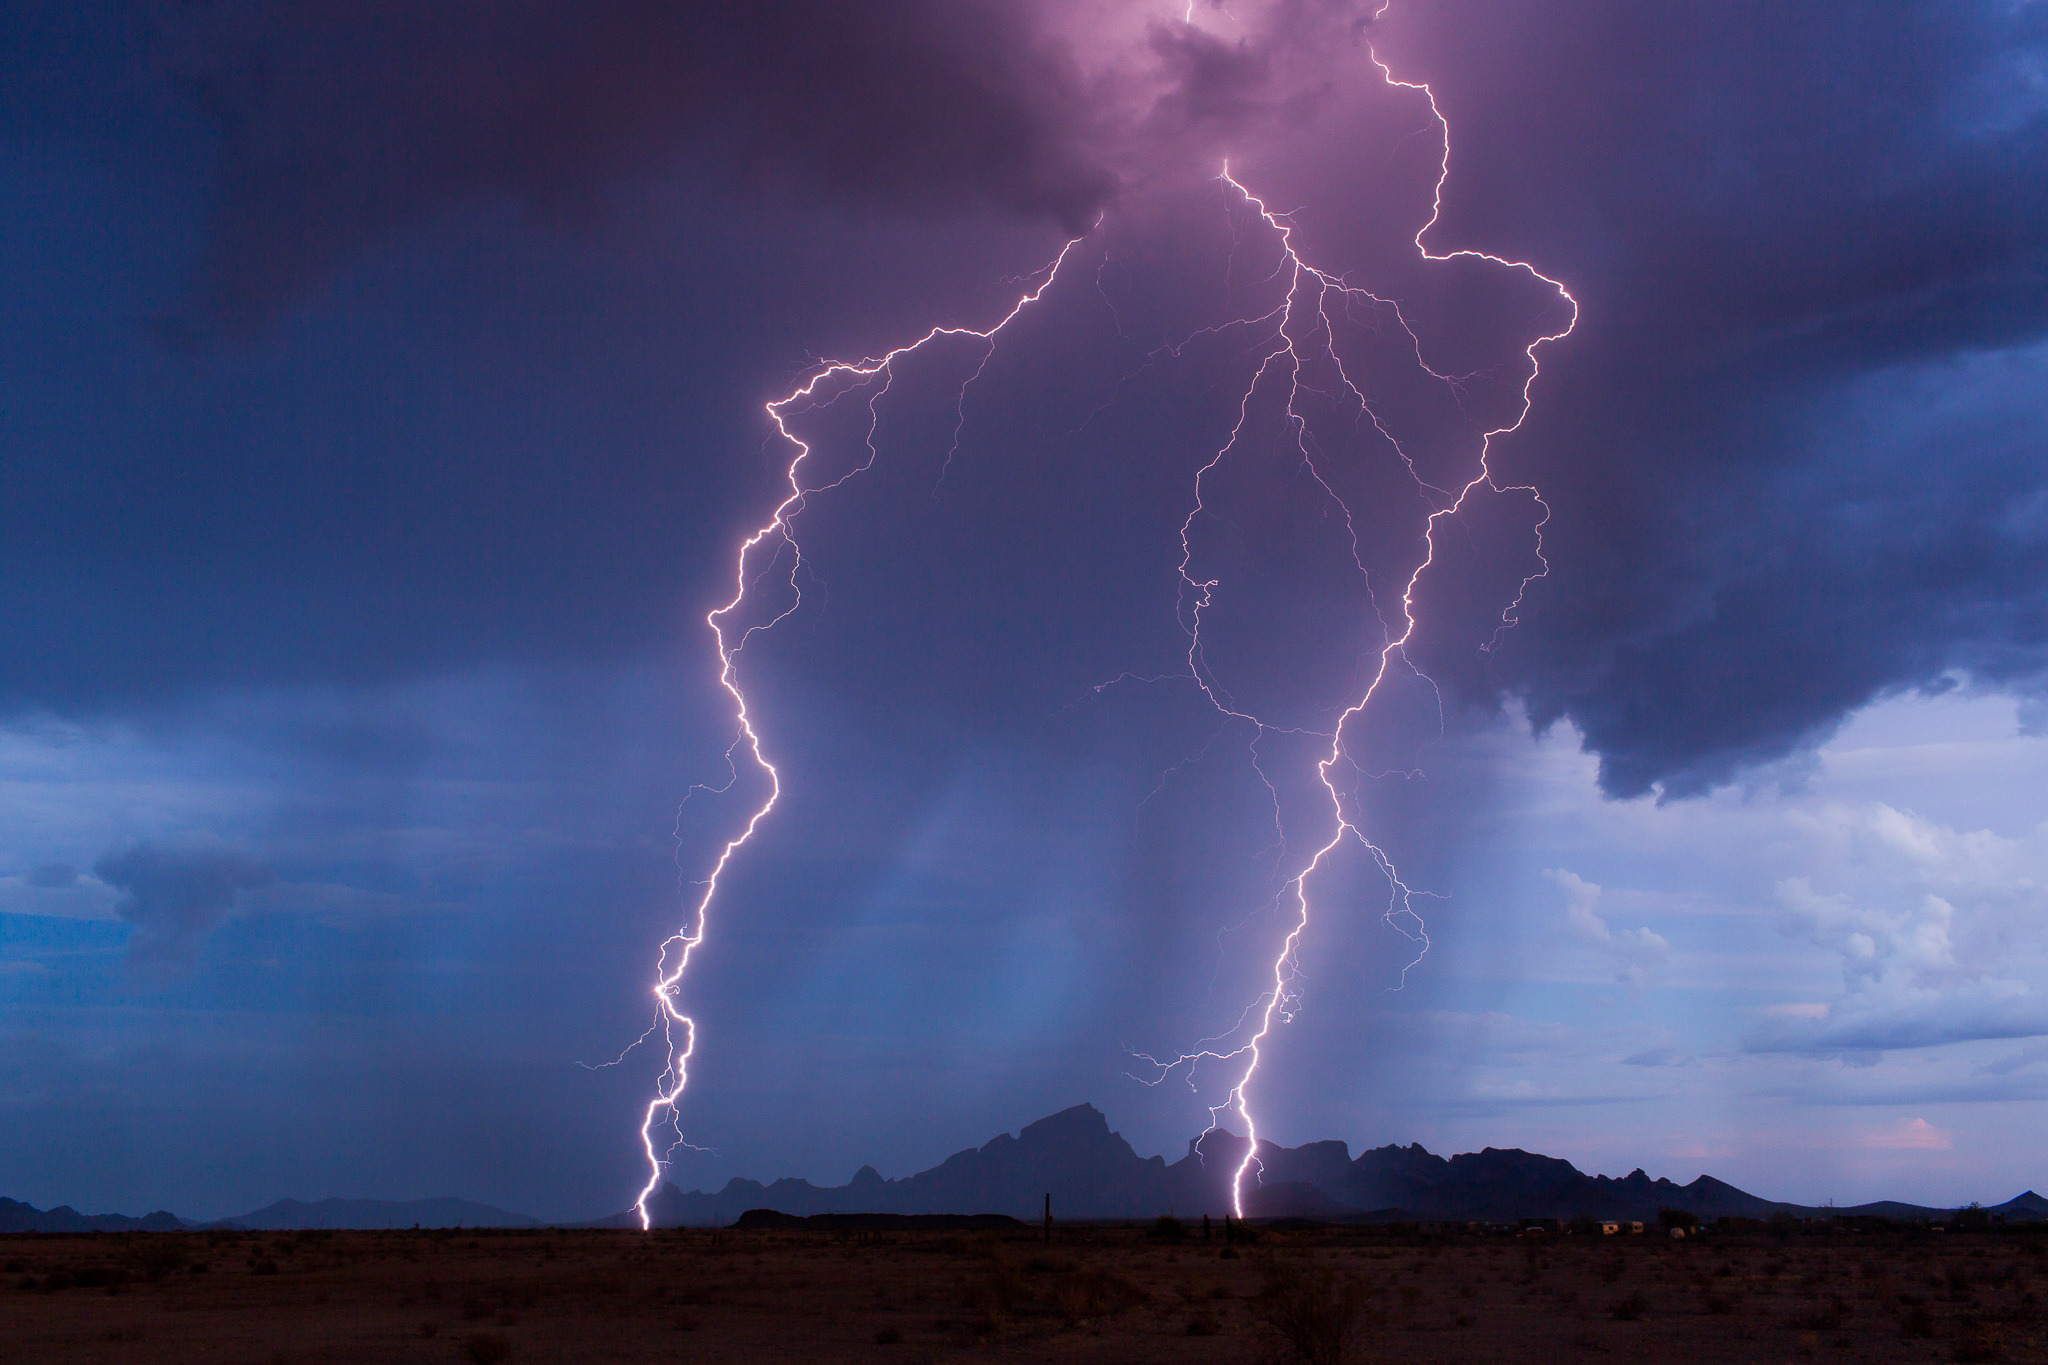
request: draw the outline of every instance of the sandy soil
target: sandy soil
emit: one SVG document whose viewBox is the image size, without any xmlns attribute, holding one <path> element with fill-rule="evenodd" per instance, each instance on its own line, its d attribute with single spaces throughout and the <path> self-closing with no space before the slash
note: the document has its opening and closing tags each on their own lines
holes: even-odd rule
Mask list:
<svg viewBox="0 0 2048 1365">
<path fill-rule="evenodd" d="M 1140 1228 L 1059 1229 L 1049 1246 L 1033 1235 L 541 1232 L 189 1234 L 0 1237 L 0 1360 L 27 1362 L 340 1362 L 857 1361 L 909 1365 L 930 1361 L 1175 1362 L 1312 1360 L 1354 1323 L 1344 1360 L 1548 1362 L 1589 1356 L 1661 1361 L 2044 1361 L 2048 1342 L 2036 1300 L 2048 1290 L 2048 1235 L 1720 1232 L 1677 1243 L 1662 1237 L 1455 1236 L 1432 1239 L 1356 1230 L 1273 1232 L 1229 1259 L 1219 1242 L 1158 1243 Z"/>
</svg>

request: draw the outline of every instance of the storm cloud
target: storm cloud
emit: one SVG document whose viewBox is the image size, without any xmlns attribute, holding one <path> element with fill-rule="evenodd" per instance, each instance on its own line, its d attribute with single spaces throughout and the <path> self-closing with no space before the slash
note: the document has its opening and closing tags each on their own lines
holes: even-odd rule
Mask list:
<svg viewBox="0 0 2048 1365">
<path fill-rule="evenodd" d="M 103 856 L 93 865 L 96 876 L 122 893 L 113 909 L 137 931 L 129 946 L 130 962 L 151 969 L 172 969 L 187 963 L 207 936 L 227 917 L 239 893 L 271 884 L 271 870 L 241 855 L 221 849 L 168 847 L 150 843 L 139 843 Z"/>
<path fill-rule="evenodd" d="M 1506 1 L 1395 8 L 1395 64 L 1431 78 L 1458 131 L 1442 237 L 1527 257 L 1570 282 L 1586 307 L 1584 325 L 1551 363 L 1529 429 L 1503 445 L 1504 473 L 1538 483 L 1556 511 L 1545 535 L 1552 566 L 1494 679 L 1526 698 L 1538 723 L 1569 717 L 1603 760 L 1603 784 L 1616 795 L 1696 792 L 1810 743 L 1851 710 L 1891 690 L 1947 686 L 1948 673 L 2030 690 L 2048 665 L 2048 527 L 2043 527 L 2042 358 L 2029 350 L 2048 322 L 2048 104 L 2036 78 L 2048 33 L 2040 6 L 1642 6 L 1591 0 L 1561 7 Z"/>
<path fill-rule="evenodd" d="M 1502 250 L 1570 282 L 1586 308 L 1580 331 L 1551 357 L 1532 422 L 1500 452 L 1502 475 L 1546 491 L 1550 571 L 1496 658 L 1454 683 L 1481 709 L 1520 695 L 1538 725 L 1569 718 L 1603 760 L 1603 784 L 1615 795 L 1696 793 L 1812 743 L 1851 710 L 1891 691 L 1975 682 L 2032 690 L 2048 665 L 2048 553 L 2039 402 L 2042 361 L 2025 349 L 2048 325 L 2048 123 L 2035 79 L 2048 31 L 2038 6 L 1887 4 L 1855 11 L 1745 3 L 1674 9 L 1595 0 L 1397 5 L 1376 23 L 1348 4 L 1256 6 L 1231 38 L 1133 13 L 1120 26 L 1059 4 L 652 3 L 383 6 L 252 0 L 191 7 L 143 7 L 152 56 L 217 130 L 219 162 L 195 278 L 200 314 L 229 329 L 261 324 L 346 259 L 410 224 L 467 202 L 512 201 L 556 225 L 600 217 L 616 184 L 680 169 L 722 194 L 762 192 L 891 213 L 1018 217 L 1077 233 L 1131 189 L 1242 145 L 1288 145 L 1343 179 L 1345 128 L 1326 116 L 1342 72 L 1365 73 L 1367 40 L 1406 77 L 1430 80 L 1455 128 L 1454 170 L 1432 243 Z"/>
<path fill-rule="evenodd" d="M 1347 2 L 1277 5 L 1253 33 L 1230 42 L 1160 21 L 1105 35 L 1050 3 L 936 0 L 878 6 L 847 0 L 625 0 L 353 4 L 322 0 L 219 0 L 201 6 L 146 4 L 140 10 L 155 60 L 220 135 L 220 171 L 196 287 L 203 316 L 233 330 L 264 322 L 347 256 L 415 221 L 461 202 L 509 200 L 557 226 L 599 217 L 618 182 L 681 168 L 717 193 L 780 194 L 896 213 L 1020 217 L 1083 233 L 1129 176 L 1144 176 L 1246 128 L 1300 124 L 1329 76 L 1294 69 L 1321 34 L 1357 26 Z"/>
</svg>

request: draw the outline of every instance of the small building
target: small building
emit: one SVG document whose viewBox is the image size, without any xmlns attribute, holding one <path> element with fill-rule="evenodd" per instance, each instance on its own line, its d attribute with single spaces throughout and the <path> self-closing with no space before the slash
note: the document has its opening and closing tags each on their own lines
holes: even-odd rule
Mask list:
<svg viewBox="0 0 2048 1365">
<path fill-rule="evenodd" d="M 1610 1236 L 1618 1234 L 1621 1229 L 1621 1223 L 1614 1221 L 1603 1221 L 1600 1225 L 1601 1234 Z"/>
</svg>

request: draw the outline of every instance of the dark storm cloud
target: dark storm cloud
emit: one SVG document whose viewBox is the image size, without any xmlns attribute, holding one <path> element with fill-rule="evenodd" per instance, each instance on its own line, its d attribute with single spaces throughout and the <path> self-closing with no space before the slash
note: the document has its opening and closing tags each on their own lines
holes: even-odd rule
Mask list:
<svg viewBox="0 0 2048 1365">
<path fill-rule="evenodd" d="M 221 177 L 198 288 L 211 319 L 233 326 L 262 321 L 338 261 L 394 229 L 460 200 L 510 198 L 546 221 L 573 221 L 600 212 L 608 189 L 622 179 L 685 162 L 717 185 L 792 190 L 800 197 L 901 212 L 1010 215 L 1083 232 L 1129 174 L 1148 175 L 1221 137 L 1258 125 L 1299 126 L 1329 94 L 1330 76 L 1302 68 L 1326 61 L 1327 38 L 1356 30 L 1349 0 L 1279 5 L 1248 34 L 1228 42 L 1182 25 L 1153 23 L 1144 46 L 1108 63 L 1055 0 L 924 0 L 878 6 L 853 0 L 624 0 L 359 4 L 325 0 L 224 0 L 197 6 L 144 5 L 158 58 L 221 136 Z"/>
<path fill-rule="evenodd" d="M 1406 76 L 1431 80 L 1453 125 L 1452 173 L 1434 246 L 1498 249 L 1568 281 L 1586 307 L 1578 334 L 1549 352 L 1529 427 L 1500 448 L 1500 471 L 1548 494 L 1550 577 L 1534 587 L 1522 622 L 1464 683 L 1477 704 L 1519 694 L 1539 723 L 1569 717 L 1600 755 L 1611 792 L 1695 792 L 1799 748 L 1870 698 L 1961 672 L 2026 690 L 2048 666 L 2048 536 L 2038 366 L 1997 374 L 1991 353 L 2038 339 L 2048 318 L 2048 129 L 2038 77 L 2048 45 L 2043 7 L 2000 3 L 1647 6 L 1620 0 L 1400 0 L 1376 23 L 1334 0 L 1245 7 L 1232 37 L 1136 19 L 1102 39 L 1078 5 L 770 0 L 763 3 L 252 0 L 186 5 L 137 1 L 150 71 L 171 74 L 212 129 L 203 228 L 150 226 L 152 246 L 194 239 L 200 324 L 259 328 L 346 263 L 462 205 L 515 202 L 549 225 L 601 215 L 620 184 L 669 174 L 716 188 L 655 231 L 676 232 L 740 283 L 648 306 L 690 319 L 688 343 L 632 324 L 675 260 L 627 263 L 587 314 L 520 294 L 502 352 L 435 333 L 419 349 L 364 343 L 395 372 L 344 373 L 316 328 L 294 381 L 332 374 L 345 411 L 249 401 L 225 379 L 214 411 L 102 435 L 99 394 L 31 422 L 22 463 L 62 493 L 13 534 L 34 601 L 0 603 L 25 637 L 61 618 L 53 647 L 0 670 L 9 692 L 54 700 L 259 676 L 385 675 L 484 658 L 631 653 L 672 630 L 675 584 L 709 582 L 744 490 L 725 472 L 758 436 L 732 389 L 776 377 L 792 346 L 723 337 L 745 319 L 799 315 L 873 342 L 899 320 L 845 319 L 912 276 L 899 258 L 876 295 L 823 296 L 787 267 L 840 228 L 828 215 L 800 220 L 805 247 L 698 238 L 759 205 L 725 196 L 737 183 L 798 202 L 1083 227 L 1104 205 L 1262 137 L 1313 161 L 1312 189 L 1338 194 L 1389 130 L 1344 131 L 1345 90 L 1375 83 L 1361 37 Z M 39 21 L 6 31 L 17 89 L 54 101 L 79 43 L 35 45 Z M 181 603 L 234 599 L 246 626 L 200 647 Z M 704 382 L 655 422 L 619 394 L 696 373 Z M 1412 108 L 1393 132 L 1434 158 L 1434 127 Z M 1401 209 L 1403 250 L 1411 186 L 1371 184 L 1368 195 Z M 567 277 L 563 259 L 521 260 L 524 280 Z M 458 422 L 409 398 L 417 384 L 462 408 Z M 491 309 L 452 291 L 431 306 L 465 318 Z M 62 379 L 24 363 L 26 391 L 59 393 Z M 62 356 L 65 321 L 23 355 Z M 86 82 L 92 119 L 120 89 Z M 420 246 L 421 274 L 446 279 L 447 261 Z M 462 287 L 512 296 L 503 273 Z M 95 257 L 78 278 L 127 279 Z M 65 369 L 89 390 L 98 366 Z"/>
<path fill-rule="evenodd" d="M 149 843 L 139 843 L 102 857 L 94 865 L 95 876 L 123 893 L 115 906 L 116 914 L 137 928 L 130 946 L 130 961 L 159 967 L 183 964 L 227 915 L 239 893 L 269 885 L 274 877 L 268 868 L 233 852 L 211 849 L 177 849 Z"/>
<path fill-rule="evenodd" d="M 1536 589 L 1498 680 L 1524 694 L 1540 723 L 1569 716 L 1602 758 L 1603 784 L 1616 794 L 1695 792 L 1797 748 L 1876 695 L 1938 685 L 1950 669 L 2025 688 L 2048 670 L 2048 529 L 2032 511 L 2047 488 L 2037 368 L 2014 360 L 2003 383 L 1984 353 L 2038 339 L 2048 325 L 2048 122 L 2037 80 L 2048 32 L 2038 5 L 1648 6 L 1594 0 L 1563 6 L 1501 1 L 1398 8 L 1395 64 L 1432 80 L 1457 132 L 1441 242 L 1510 251 L 1571 282 L 1586 307 L 1581 333 L 1552 353 L 1529 430 L 1504 447 L 1505 474 L 1539 483 L 1557 512 L 1546 533 L 1554 573 Z"/>
<path fill-rule="evenodd" d="M 1036 29 L 1029 8 L 974 0 L 870 6 L 843 0 L 773 0 L 747 4 L 651 0 L 401 3 L 256 0 L 147 9 L 164 59 L 222 136 L 221 182 L 200 286 L 213 313 L 229 323 L 258 321 L 336 262 L 382 235 L 455 200 L 500 197 L 518 201 L 546 220 L 572 219 L 597 212 L 609 184 L 715 142 L 742 179 L 770 183 L 793 179 L 841 200 L 999 209 L 1081 228 L 1113 190 L 1113 176 L 1085 149 L 1089 103 L 1071 55 Z"/>
</svg>

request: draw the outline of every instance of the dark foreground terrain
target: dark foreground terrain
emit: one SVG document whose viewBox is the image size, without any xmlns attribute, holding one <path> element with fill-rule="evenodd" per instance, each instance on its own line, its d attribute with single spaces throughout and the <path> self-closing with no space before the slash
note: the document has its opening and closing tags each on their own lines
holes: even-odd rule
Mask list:
<svg viewBox="0 0 2048 1365">
<path fill-rule="evenodd" d="M 1034 1232 L 815 1231 L 194 1232 L 0 1237 L 0 1358 L 28 1362 L 291 1362 L 872 1361 L 1320 1361 L 1351 1322 L 1347 1360 L 1546 1362 L 1585 1357 L 1665 1361 L 2044 1361 L 2048 1352 L 2039 1299 L 2048 1292 L 2048 1236 L 2019 1231 L 1921 1232 L 1751 1228 L 1674 1241 L 1660 1235 L 1418 1234 L 1380 1228 L 1267 1228 L 1234 1256 L 1192 1226 L 1178 1243 L 1144 1227 L 1058 1229 L 1049 1245 Z"/>
</svg>

